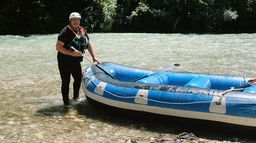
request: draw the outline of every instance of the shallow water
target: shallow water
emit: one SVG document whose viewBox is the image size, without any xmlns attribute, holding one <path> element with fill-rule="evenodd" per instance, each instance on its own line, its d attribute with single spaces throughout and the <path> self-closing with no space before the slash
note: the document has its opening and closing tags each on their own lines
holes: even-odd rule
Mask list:
<svg viewBox="0 0 256 143">
<path fill-rule="evenodd" d="M 256 134 L 245 136 L 240 134 L 240 128 L 235 128 L 231 130 L 222 131 L 222 127 L 216 130 L 209 129 L 215 127 L 206 123 L 202 124 L 198 121 L 192 122 L 185 120 L 178 121 L 174 118 L 163 118 L 140 115 L 126 115 L 122 113 L 102 110 L 101 108 L 96 108 L 85 101 L 78 103 L 73 103 L 72 107 L 68 109 L 63 107 L 60 91 L 60 79 L 57 66 L 55 45 L 57 34 L 52 35 L 34 35 L 26 38 L 19 36 L 0 36 L 0 118 L 0 142 L 114 142 L 223 142 L 255 142 L 256 140 L 252 139 Z M 236 34 L 214 35 L 201 35 L 191 34 L 187 35 L 179 34 L 147 34 L 98 33 L 89 35 L 93 46 L 98 59 L 103 62 L 108 61 L 135 67 L 157 70 L 178 63 L 182 66 L 172 70 L 234 75 L 243 76 L 256 77 L 255 69 L 256 49 L 256 34 Z M 85 58 L 81 65 L 85 68 L 91 64 Z M 183 140 L 183 134 L 187 135 Z"/>
</svg>

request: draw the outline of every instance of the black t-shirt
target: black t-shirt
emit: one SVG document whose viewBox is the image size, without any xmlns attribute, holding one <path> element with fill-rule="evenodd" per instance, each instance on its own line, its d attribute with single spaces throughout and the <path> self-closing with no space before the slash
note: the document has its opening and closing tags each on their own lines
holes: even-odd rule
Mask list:
<svg viewBox="0 0 256 143">
<path fill-rule="evenodd" d="M 89 38 L 87 34 L 86 35 L 84 39 L 83 38 L 85 45 L 85 49 L 83 49 L 81 48 L 82 42 L 81 37 L 78 36 L 73 33 L 78 31 L 74 31 L 74 32 L 67 26 L 65 27 L 64 27 L 58 36 L 58 40 L 63 42 L 64 44 L 64 48 L 65 48 L 72 51 L 71 46 L 78 50 L 82 52 L 88 47 Z M 58 61 L 62 61 L 77 62 L 81 62 L 83 59 L 83 57 L 75 57 L 68 55 L 63 54 L 60 52 L 58 52 Z"/>
</svg>

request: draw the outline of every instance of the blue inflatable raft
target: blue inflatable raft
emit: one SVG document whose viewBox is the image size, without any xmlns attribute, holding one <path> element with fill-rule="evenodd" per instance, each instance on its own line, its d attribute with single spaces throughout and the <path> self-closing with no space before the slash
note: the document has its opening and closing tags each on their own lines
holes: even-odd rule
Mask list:
<svg viewBox="0 0 256 143">
<path fill-rule="evenodd" d="M 110 106 L 125 109 L 153 113 L 158 114 L 197 119 L 214 121 L 240 125 L 254 127 L 256 126 L 256 84 L 249 84 L 249 78 L 231 76 L 208 74 L 204 74 L 184 72 L 157 72 L 129 67 L 112 63 L 103 63 L 96 65 L 92 65 L 85 70 L 83 77 L 83 85 L 86 98 Z"/>
</svg>

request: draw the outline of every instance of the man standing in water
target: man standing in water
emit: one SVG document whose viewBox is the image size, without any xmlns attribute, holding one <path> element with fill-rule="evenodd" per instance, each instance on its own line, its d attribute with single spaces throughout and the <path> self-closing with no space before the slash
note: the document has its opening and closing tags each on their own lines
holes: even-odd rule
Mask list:
<svg viewBox="0 0 256 143">
<path fill-rule="evenodd" d="M 58 62 L 58 66 L 62 82 L 61 89 L 63 100 L 65 106 L 69 106 L 70 105 L 69 98 L 69 90 L 70 78 L 71 74 L 74 80 L 73 87 L 73 99 L 78 101 L 79 97 L 79 90 L 81 85 L 82 75 L 82 70 L 80 62 L 83 60 L 83 54 L 85 49 L 89 49 L 88 50 L 93 60 L 93 62 L 99 63 L 95 56 L 87 34 L 85 28 L 81 27 L 80 24 L 81 15 L 80 14 L 76 12 L 72 12 L 69 17 L 69 25 L 63 28 L 59 35 L 58 34 L 58 39 L 56 45 L 56 50 L 58 51 L 57 58 Z"/>
</svg>

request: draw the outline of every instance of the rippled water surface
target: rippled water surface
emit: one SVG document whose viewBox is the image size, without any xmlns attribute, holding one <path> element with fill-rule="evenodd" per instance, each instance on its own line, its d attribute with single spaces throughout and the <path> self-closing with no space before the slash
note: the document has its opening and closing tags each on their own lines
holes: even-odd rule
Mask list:
<svg viewBox="0 0 256 143">
<path fill-rule="evenodd" d="M 154 117 L 135 114 L 127 115 L 124 113 L 108 111 L 89 105 L 86 100 L 79 103 L 73 103 L 72 108 L 63 108 L 60 90 L 60 79 L 57 67 L 55 44 L 56 42 L 57 34 L 52 35 L 34 35 L 29 37 L 13 36 L 0 36 L 0 135 L 0 142 L 113 142 L 219 142 L 256 142 L 251 136 L 244 136 L 240 135 L 240 128 L 232 128 L 233 132 L 218 130 L 213 130 L 216 126 L 202 127 L 199 121 L 192 122 L 182 121 L 176 122 L 176 119 Z M 237 34 L 215 35 L 199 35 L 191 34 L 187 35 L 177 34 L 124 34 L 99 33 L 90 35 L 91 42 L 98 59 L 103 62 L 113 62 L 130 66 L 155 70 L 177 63 L 182 65 L 176 71 L 185 71 L 211 73 L 232 75 L 256 77 L 255 67 L 256 51 L 256 34 Z M 84 69 L 91 63 L 85 60 L 81 63 Z M 207 123 L 201 124 L 204 126 L 208 125 Z M 84 98 L 82 91 L 80 95 Z"/>
</svg>

